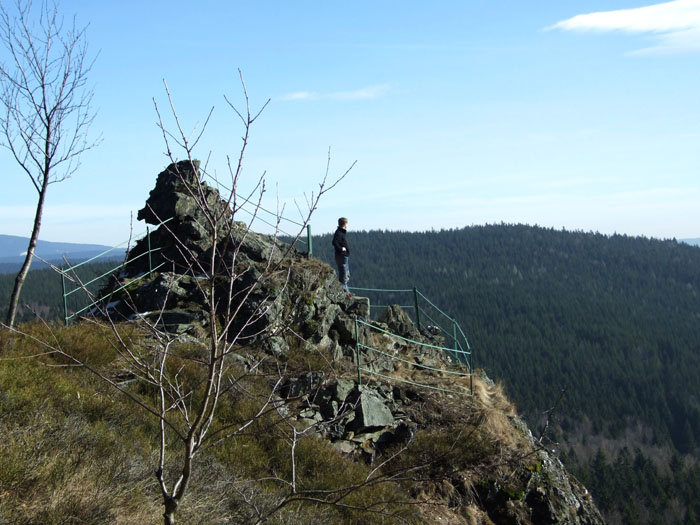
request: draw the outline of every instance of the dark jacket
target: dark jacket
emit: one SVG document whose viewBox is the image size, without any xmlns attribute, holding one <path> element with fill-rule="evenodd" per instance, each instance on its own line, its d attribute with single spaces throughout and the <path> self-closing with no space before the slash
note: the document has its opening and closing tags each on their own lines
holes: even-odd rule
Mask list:
<svg viewBox="0 0 700 525">
<path fill-rule="evenodd" d="M 346 230 L 340 227 L 338 227 L 334 234 L 332 243 L 334 248 L 335 255 L 343 255 L 350 256 L 350 251 L 346 239 Z M 342 250 L 343 246 L 347 250 L 345 251 Z"/>
</svg>

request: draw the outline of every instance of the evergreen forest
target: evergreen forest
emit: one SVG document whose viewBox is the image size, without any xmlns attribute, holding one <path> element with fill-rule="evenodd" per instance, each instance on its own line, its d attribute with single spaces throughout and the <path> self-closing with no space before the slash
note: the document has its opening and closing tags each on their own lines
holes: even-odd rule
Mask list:
<svg viewBox="0 0 700 525">
<path fill-rule="evenodd" d="M 349 231 L 351 288 L 417 289 L 459 322 L 471 341 L 474 365 L 502 384 L 535 433 L 550 419 L 546 437 L 567 465 L 591 491 L 610 523 L 695 523 L 700 517 L 700 316 L 700 248 L 669 240 L 556 230 L 530 226 L 501 224 L 429 232 Z M 314 255 L 334 265 L 330 234 L 314 238 Z M 383 297 L 371 297 L 372 302 L 383 302 Z M 357 295 L 374 294 L 357 289 Z"/>
<path fill-rule="evenodd" d="M 17 318 L 17 322 L 24 322 L 33 320 L 38 316 L 47 321 L 63 320 L 67 308 L 68 316 L 79 311 L 92 302 L 91 294 L 96 294 L 114 270 L 119 268 L 120 264 L 115 259 L 106 259 L 81 266 L 71 273 L 63 280 L 58 272 L 50 268 L 43 268 L 30 271 L 22 289 Z M 16 275 L 8 273 L 0 275 L 0 299 L 2 319 L 5 318 Z M 66 295 L 66 300 L 64 305 L 64 286 Z"/>
</svg>

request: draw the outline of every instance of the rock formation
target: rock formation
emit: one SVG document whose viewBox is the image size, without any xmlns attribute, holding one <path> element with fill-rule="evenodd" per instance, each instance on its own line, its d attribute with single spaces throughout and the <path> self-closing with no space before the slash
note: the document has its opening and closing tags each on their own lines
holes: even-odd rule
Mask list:
<svg viewBox="0 0 700 525">
<path fill-rule="evenodd" d="M 197 338 L 208 330 L 197 263 L 209 260 L 214 249 L 222 263 L 221 272 L 211 278 L 221 290 L 250 290 L 240 311 L 242 320 L 262 311 L 244 343 L 283 362 L 293 346 L 319 353 L 333 365 L 286 378 L 277 394 L 300 428 L 311 428 L 317 439 L 325 439 L 347 456 L 375 464 L 405 446 L 407 459 L 424 463 L 414 497 L 430 492 L 431 506 L 426 507 L 425 522 L 439 520 L 431 514 L 435 501 L 445 507 L 439 519 L 450 523 L 560 523 L 597 524 L 603 521 L 586 489 L 567 473 L 559 460 L 538 444 L 500 391 L 483 373 L 474 375 L 472 386 L 466 378 L 452 378 L 446 372 L 456 367 L 450 355 L 434 348 L 442 343 L 437 336 L 419 332 L 404 311 L 394 305 L 372 323 L 366 299 L 347 299 L 331 267 L 295 250 L 276 239 L 248 231 L 245 224 L 233 221 L 228 206 L 215 189 L 201 183 L 197 162 L 172 165 L 158 175 L 156 186 L 138 217 L 158 228 L 136 244 L 115 283 L 103 292 L 113 315 L 128 319 L 147 318 L 169 332 Z M 410 456 L 413 445 L 422 442 L 435 453 L 423 458 Z M 373 355 L 357 346 L 358 336 L 381 350 Z M 355 322 L 356 316 L 384 331 L 375 332 Z M 370 372 L 358 378 L 358 364 Z M 427 341 L 433 346 L 423 347 L 409 341 Z M 247 361 L 243 350 L 238 358 L 245 368 Z M 214 246 L 211 239 L 220 239 L 228 245 Z M 221 220 L 213 223 L 206 213 L 217 215 Z M 255 287 L 245 288 L 260 275 Z M 225 261 L 233 261 L 233 268 L 227 269 Z M 418 365 L 428 365 L 432 370 L 418 369 Z M 423 389 L 417 382 L 434 387 Z"/>
</svg>

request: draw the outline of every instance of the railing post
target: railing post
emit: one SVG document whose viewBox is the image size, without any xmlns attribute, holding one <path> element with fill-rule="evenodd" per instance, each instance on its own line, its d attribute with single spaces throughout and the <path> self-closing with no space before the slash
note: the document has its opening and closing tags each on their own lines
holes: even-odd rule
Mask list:
<svg viewBox="0 0 700 525">
<path fill-rule="evenodd" d="M 310 224 L 307 224 L 307 235 L 308 251 L 308 255 L 309 257 L 313 256 L 313 250 L 312 237 L 311 228 Z"/>
<path fill-rule="evenodd" d="M 149 277 L 152 276 L 152 267 L 151 248 L 150 231 L 148 225 L 146 229 L 147 231 L 147 240 L 148 252 L 149 272 Z"/>
<path fill-rule="evenodd" d="M 455 352 L 455 359 L 459 364 L 461 361 L 461 357 L 459 351 L 459 345 L 457 337 L 457 323 L 455 319 L 453 317 L 452 321 L 453 331 L 453 344 Z"/>
<path fill-rule="evenodd" d="M 62 266 L 61 270 L 61 274 L 62 288 L 63 295 L 64 317 L 64 325 L 67 326 L 68 324 L 67 301 L 66 290 L 65 276 L 64 272 L 64 268 Z"/>
<path fill-rule="evenodd" d="M 456 351 L 460 349 L 459 348 L 457 336 L 457 323 L 455 319 L 452 319 L 453 329 L 453 334 L 454 348 Z"/>
<path fill-rule="evenodd" d="M 359 329 L 358 324 L 357 317 L 358 316 L 354 315 L 355 330 L 356 352 L 357 369 L 358 379 L 358 386 L 362 385 L 360 365 L 360 361 L 361 353 L 360 355 L 359 336 Z"/>
<path fill-rule="evenodd" d="M 420 313 L 418 299 L 418 292 L 416 287 L 413 288 L 414 300 L 414 304 L 416 319 L 416 324 L 419 331 L 421 330 Z"/>
</svg>

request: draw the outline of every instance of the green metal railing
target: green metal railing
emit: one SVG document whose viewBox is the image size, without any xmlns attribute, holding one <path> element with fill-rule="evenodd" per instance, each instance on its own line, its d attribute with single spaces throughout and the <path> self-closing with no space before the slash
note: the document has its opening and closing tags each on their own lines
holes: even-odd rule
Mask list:
<svg viewBox="0 0 700 525">
<path fill-rule="evenodd" d="M 370 312 L 387 308 L 389 304 L 372 304 L 372 297 L 376 298 L 387 297 L 412 315 L 415 324 L 419 331 L 426 330 L 430 333 L 439 332 L 450 344 L 451 348 L 447 349 L 450 356 L 457 361 L 464 360 L 471 371 L 471 347 L 467 337 L 456 319 L 446 313 L 438 307 L 416 288 L 406 289 L 385 289 L 350 287 L 351 292 L 366 292 L 370 297 Z M 384 303 L 390 302 L 385 300 Z"/>
<path fill-rule="evenodd" d="M 152 254 L 161 250 L 160 246 L 152 249 L 150 236 L 151 230 L 147 227 L 145 231 L 138 234 L 146 236 L 148 250 L 126 262 L 120 264 L 85 282 L 78 275 L 78 269 L 124 247 L 128 247 L 130 240 L 125 241 L 93 257 L 78 264 L 65 267 L 60 269 L 62 284 L 64 315 L 64 324 L 68 325 L 72 320 L 95 307 L 102 299 L 94 300 L 94 296 L 89 290 L 90 286 L 124 268 L 126 264 L 131 263 L 143 257 L 148 257 L 149 267 L 149 272 L 139 276 L 109 293 L 111 295 L 120 291 L 134 282 L 151 275 L 167 263 L 163 262 L 154 267 L 152 260 Z M 69 315 L 68 308 L 68 298 L 80 292 L 87 293 L 90 303 Z M 157 227 L 167 223 L 174 218 L 170 218 L 159 223 Z M 73 285 L 72 289 L 68 290 L 69 282 Z"/>
<path fill-rule="evenodd" d="M 355 316 L 356 361 L 358 378 L 358 384 L 362 385 L 362 372 L 392 381 L 396 381 L 420 387 L 458 395 L 469 396 L 473 395 L 472 371 L 470 365 L 470 352 L 465 352 L 410 339 L 387 331 L 371 323 L 359 319 Z M 461 365 L 462 370 L 439 368 L 409 360 L 374 347 L 367 343 L 370 338 L 365 336 L 363 343 L 362 331 L 359 327 L 367 327 L 367 331 L 375 331 L 403 341 L 410 345 L 423 348 L 429 348 L 443 352 L 453 356 L 457 353 L 463 354 L 456 362 Z M 411 369 L 449 375 L 456 379 L 463 378 L 468 378 L 468 390 L 456 390 L 390 375 L 373 370 L 366 365 L 372 362 L 368 355 L 376 354 L 389 358 L 392 363 L 398 362 L 402 363 Z M 367 357 L 363 357 L 362 350 L 364 350 Z"/>
<path fill-rule="evenodd" d="M 472 375 L 472 352 L 468 339 L 456 319 L 446 313 L 431 301 L 415 287 L 408 289 L 387 289 L 350 287 L 351 292 L 362 292 L 367 295 L 371 314 L 378 309 L 386 309 L 392 301 L 409 313 L 419 332 L 444 336 L 445 346 L 437 346 L 422 342 L 411 340 L 398 335 L 389 333 L 392 337 L 403 340 L 410 344 L 437 349 L 448 355 L 455 365 L 464 367 L 464 372 L 454 372 L 423 365 L 394 356 L 360 341 L 360 326 L 366 326 L 372 330 L 388 333 L 377 326 L 358 319 L 356 323 L 356 346 L 358 370 L 358 380 L 361 381 L 361 371 L 374 375 L 397 381 L 410 383 L 429 388 L 464 395 L 473 394 Z M 361 349 L 368 353 L 377 354 L 410 364 L 413 368 L 430 370 L 469 378 L 469 393 L 460 392 L 389 376 L 361 366 Z M 373 304 L 372 298 L 384 299 L 383 304 Z"/>
</svg>

